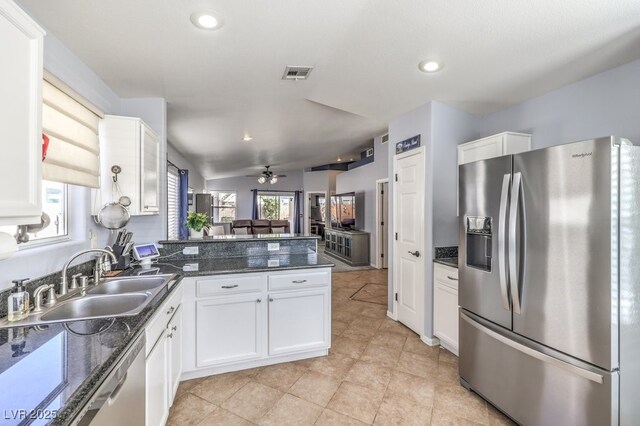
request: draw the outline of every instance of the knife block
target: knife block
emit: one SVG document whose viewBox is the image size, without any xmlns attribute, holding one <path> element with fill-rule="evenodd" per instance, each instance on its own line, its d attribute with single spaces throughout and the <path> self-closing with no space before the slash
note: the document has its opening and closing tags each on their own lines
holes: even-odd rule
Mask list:
<svg viewBox="0 0 640 426">
<path fill-rule="evenodd" d="M 124 270 L 129 268 L 131 261 L 131 257 L 129 253 L 123 255 L 124 246 L 114 244 L 112 247 L 114 254 L 118 260 L 117 262 L 112 264 L 112 270 Z"/>
</svg>

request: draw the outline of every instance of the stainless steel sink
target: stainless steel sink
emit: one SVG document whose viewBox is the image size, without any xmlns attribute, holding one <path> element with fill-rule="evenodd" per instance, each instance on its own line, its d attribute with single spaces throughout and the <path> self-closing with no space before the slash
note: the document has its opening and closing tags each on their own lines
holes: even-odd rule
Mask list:
<svg viewBox="0 0 640 426">
<path fill-rule="evenodd" d="M 93 287 L 86 292 L 89 294 L 118 294 L 142 292 L 152 291 L 161 287 L 167 283 L 165 277 L 130 277 L 126 278 L 108 280 L 103 283 Z"/>
<path fill-rule="evenodd" d="M 164 288 L 171 288 L 178 280 L 175 274 L 136 276 L 107 279 L 95 286 L 90 286 L 85 289 L 77 289 L 70 292 L 55 305 L 40 312 L 32 312 L 26 319 L 15 322 L 9 322 L 6 317 L 0 320 L 0 329 L 9 327 L 28 326 L 43 324 L 105 318 L 132 316 L 139 314 L 154 298 Z"/>
<path fill-rule="evenodd" d="M 40 320 L 44 322 L 71 321 L 134 315 L 141 311 L 150 297 L 149 293 L 128 293 L 130 294 L 104 295 L 72 299 L 62 302 L 41 316 Z"/>
</svg>

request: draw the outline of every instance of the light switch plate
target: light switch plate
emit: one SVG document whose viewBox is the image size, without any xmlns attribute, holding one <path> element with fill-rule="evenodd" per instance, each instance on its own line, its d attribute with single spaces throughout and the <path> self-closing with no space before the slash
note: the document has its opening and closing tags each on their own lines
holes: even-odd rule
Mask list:
<svg viewBox="0 0 640 426">
<path fill-rule="evenodd" d="M 268 251 L 278 251 L 279 249 L 279 243 L 268 243 Z"/>
<path fill-rule="evenodd" d="M 269 259 L 268 262 L 268 267 L 277 267 L 281 264 L 280 263 L 279 259 Z"/>
<path fill-rule="evenodd" d="M 197 246 L 188 246 L 190 247 L 185 247 L 182 252 L 183 255 L 198 255 L 199 253 L 199 247 Z"/>
</svg>

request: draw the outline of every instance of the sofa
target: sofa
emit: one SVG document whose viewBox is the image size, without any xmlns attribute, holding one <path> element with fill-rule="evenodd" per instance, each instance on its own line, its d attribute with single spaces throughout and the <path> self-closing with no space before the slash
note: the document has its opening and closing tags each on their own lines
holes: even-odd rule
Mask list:
<svg viewBox="0 0 640 426">
<path fill-rule="evenodd" d="M 263 220 L 257 219 L 255 220 L 233 220 L 231 226 L 231 233 L 238 235 L 265 234 L 271 234 L 290 233 L 290 223 L 286 220 Z"/>
</svg>

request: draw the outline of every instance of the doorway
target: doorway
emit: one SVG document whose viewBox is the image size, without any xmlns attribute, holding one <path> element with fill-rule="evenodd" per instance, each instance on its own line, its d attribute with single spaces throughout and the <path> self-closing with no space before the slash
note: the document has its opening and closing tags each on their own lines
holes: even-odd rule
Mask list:
<svg viewBox="0 0 640 426">
<path fill-rule="evenodd" d="M 305 198 L 305 233 L 309 235 L 317 235 L 324 239 L 324 231 L 326 224 L 327 217 L 326 214 L 326 191 L 307 191 Z"/>
<path fill-rule="evenodd" d="M 421 336 L 424 334 L 425 314 L 425 261 L 424 257 L 425 185 L 424 177 L 425 175 L 424 146 L 399 155 L 394 158 L 394 220 L 393 227 L 394 231 L 393 264 L 394 308 L 398 320 Z"/>
<path fill-rule="evenodd" d="M 376 222 L 377 226 L 376 241 L 376 252 L 377 252 L 375 265 L 379 269 L 388 269 L 388 260 L 389 254 L 388 245 L 388 214 L 389 204 L 388 199 L 389 195 L 388 186 L 388 179 L 381 179 L 376 181 Z"/>
</svg>

